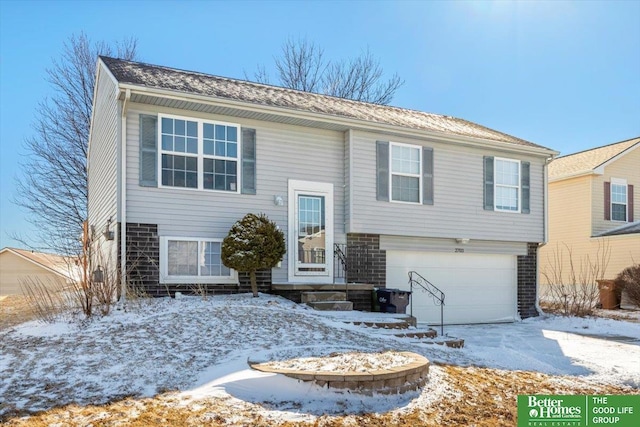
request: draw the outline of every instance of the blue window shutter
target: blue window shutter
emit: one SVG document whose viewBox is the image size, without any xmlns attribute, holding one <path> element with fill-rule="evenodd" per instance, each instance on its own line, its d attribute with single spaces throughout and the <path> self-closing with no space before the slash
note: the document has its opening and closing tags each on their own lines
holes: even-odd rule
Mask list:
<svg viewBox="0 0 640 427">
<path fill-rule="evenodd" d="M 521 212 L 524 214 L 530 214 L 530 162 L 521 162 L 521 187 L 522 201 Z"/>
<path fill-rule="evenodd" d="M 256 194 L 257 185 L 256 180 L 256 133 L 255 129 L 242 128 L 242 164 L 241 168 L 242 174 L 242 183 L 241 194 Z"/>
<path fill-rule="evenodd" d="M 423 165 L 423 204 L 428 205 L 434 205 L 434 174 L 433 176 L 434 167 L 433 148 L 422 147 Z"/>
<path fill-rule="evenodd" d="M 485 156 L 484 159 L 484 210 L 494 210 L 494 158 L 490 156 Z"/>
<path fill-rule="evenodd" d="M 389 142 L 385 141 L 377 141 L 376 144 L 377 180 L 376 178 L 377 190 L 377 200 L 384 201 L 389 201 L 389 165 L 390 161 L 389 157 Z"/>
<path fill-rule="evenodd" d="M 139 185 L 147 187 L 157 187 L 157 117 L 155 116 L 141 114 L 139 117 L 139 139 Z"/>
</svg>

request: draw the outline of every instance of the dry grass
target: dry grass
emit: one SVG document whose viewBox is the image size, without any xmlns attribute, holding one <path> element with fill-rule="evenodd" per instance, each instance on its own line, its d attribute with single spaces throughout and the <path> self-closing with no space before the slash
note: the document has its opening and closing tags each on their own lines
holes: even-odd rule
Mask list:
<svg viewBox="0 0 640 427">
<path fill-rule="evenodd" d="M 36 314 L 29 302 L 27 297 L 22 295 L 4 295 L 0 297 L 0 330 L 4 330 L 27 321 L 33 320 L 36 318 Z"/>
<path fill-rule="evenodd" d="M 191 426 L 261 426 L 278 425 L 286 427 L 310 426 L 325 427 L 360 426 L 401 426 L 406 427 L 429 426 L 512 426 L 516 424 L 516 400 L 518 394 L 636 394 L 640 391 L 609 385 L 600 385 L 572 378 L 567 382 L 564 377 L 556 377 L 532 372 L 510 371 L 470 367 L 444 366 L 445 379 L 460 397 L 448 396 L 435 402 L 430 406 L 409 411 L 394 411 L 384 414 L 369 414 L 340 417 L 323 415 L 312 422 L 277 422 L 260 413 L 261 407 L 229 397 L 194 401 L 179 400 L 175 394 L 167 393 L 154 398 L 140 399 L 128 398 L 105 405 L 80 407 L 73 405 L 54 409 L 24 418 L 6 419 L 7 426 L 48 426 L 53 424 L 63 426 L 125 426 L 140 427 L 152 425 Z"/>
<path fill-rule="evenodd" d="M 572 377 L 553 376 L 532 372 L 499 370 L 473 367 L 442 366 L 443 377 L 453 391 L 429 404 L 409 410 L 398 410 L 383 414 L 370 414 L 343 416 L 322 416 L 311 422 L 281 422 L 268 418 L 268 414 L 261 405 L 240 401 L 231 397 L 200 400 L 185 400 L 170 392 L 151 398 L 126 397 L 104 405 L 69 405 L 55 408 L 35 414 L 14 413 L 0 420 L 0 424 L 11 426 L 103 426 L 116 427 L 121 426 L 144 427 L 152 425 L 185 426 L 262 426 L 279 425 L 285 427 L 312 426 L 323 427 L 360 426 L 399 426 L 408 427 L 431 426 L 512 426 L 516 424 L 516 400 L 518 394 L 640 394 L 640 390 L 590 382 Z M 31 310 L 26 297 L 14 295 L 0 299 L 0 331 L 36 317 Z"/>
</svg>

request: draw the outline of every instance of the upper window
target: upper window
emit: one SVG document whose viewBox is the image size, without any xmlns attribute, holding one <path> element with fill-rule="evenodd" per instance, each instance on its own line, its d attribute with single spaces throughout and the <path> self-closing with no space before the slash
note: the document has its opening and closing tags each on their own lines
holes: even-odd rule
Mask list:
<svg viewBox="0 0 640 427">
<path fill-rule="evenodd" d="M 234 271 L 223 265 L 221 261 L 221 239 L 206 239 L 184 238 L 163 237 L 161 248 L 161 278 L 163 282 L 186 283 L 201 283 L 219 281 L 230 281 L 235 280 Z"/>
<path fill-rule="evenodd" d="M 611 220 L 616 221 L 620 221 L 627 222 L 627 209 L 628 201 L 627 196 L 628 192 L 627 188 L 626 181 L 613 179 L 611 181 Z"/>
<path fill-rule="evenodd" d="M 405 202 L 420 203 L 421 173 L 422 168 L 421 161 L 421 147 L 409 145 L 391 143 L 391 200 Z"/>
<path fill-rule="evenodd" d="M 162 186 L 178 187 L 238 192 L 238 142 L 239 126 L 230 124 L 216 123 L 200 120 L 189 120 L 176 117 L 160 115 L 161 150 L 160 163 Z"/>
<path fill-rule="evenodd" d="M 495 178 L 494 182 L 495 188 L 495 211 L 520 212 L 520 206 L 520 161 L 514 160 L 495 158 L 494 163 Z"/>
</svg>

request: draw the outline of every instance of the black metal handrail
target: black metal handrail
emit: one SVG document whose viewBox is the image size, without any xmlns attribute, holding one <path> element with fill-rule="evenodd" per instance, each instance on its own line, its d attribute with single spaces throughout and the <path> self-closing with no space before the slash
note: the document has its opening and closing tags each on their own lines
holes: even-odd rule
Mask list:
<svg viewBox="0 0 640 427">
<path fill-rule="evenodd" d="M 349 300 L 348 289 L 348 277 L 347 279 L 348 266 L 346 253 L 347 249 L 346 245 L 340 244 L 334 244 L 334 252 L 335 258 L 338 262 L 334 264 L 334 283 L 336 278 L 340 277 L 340 278 L 344 277 L 345 287 L 345 295 L 347 300 Z"/>
<path fill-rule="evenodd" d="M 440 306 L 441 316 L 441 320 L 440 324 L 441 328 L 441 336 L 444 336 L 443 327 L 443 308 L 445 304 L 445 294 L 441 290 L 415 271 L 411 271 L 408 273 L 409 277 L 409 283 L 411 292 L 413 293 L 413 288 L 414 284 L 420 287 L 422 291 L 430 294 L 435 304 Z M 410 313 L 413 317 L 413 298 L 411 298 L 410 305 Z"/>
</svg>

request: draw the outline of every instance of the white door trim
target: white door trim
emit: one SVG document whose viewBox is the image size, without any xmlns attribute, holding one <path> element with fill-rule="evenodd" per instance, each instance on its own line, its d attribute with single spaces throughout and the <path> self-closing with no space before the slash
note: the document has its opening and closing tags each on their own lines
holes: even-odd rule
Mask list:
<svg viewBox="0 0 640 427">
<path fill-rule="evenodd" d="M 333 184 L 329 183 L 295 180 L 288 180 L 288 245 L 287 249 L 288 253 L 288 281 L 291 283 L 333 283 L 333 272 L 334 220 L 334 203 Z M 297 196 L 300 194 L 307 194 L 313 196 L 323 196 L 325 200 L 325 257 L 326 269 L 321 274 L 315 275 L 307 273 L 303 274 L 298 274 L 297 267 L 297 253 L 298 249 L 297 224 L 298 219 L 297 212 Z"/>
</svg>

